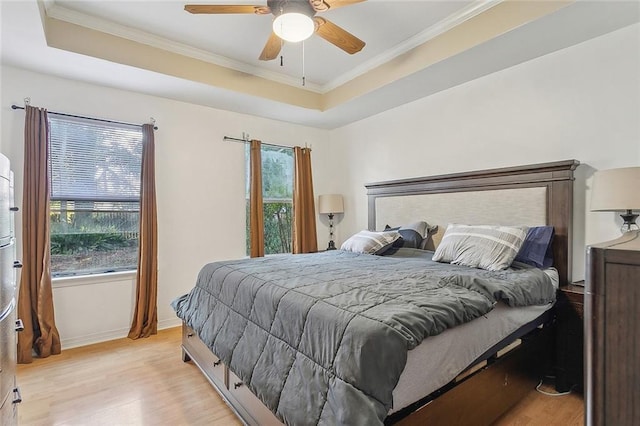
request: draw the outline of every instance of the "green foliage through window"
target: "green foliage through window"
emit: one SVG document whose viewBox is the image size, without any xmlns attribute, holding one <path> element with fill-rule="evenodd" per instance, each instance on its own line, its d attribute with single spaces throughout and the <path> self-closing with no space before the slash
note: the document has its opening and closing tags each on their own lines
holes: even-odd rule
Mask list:
<svg viewBox="0 0 640 426">
<path fill-rule="evenodd" d="M 261 150 L 262 162 L 262 172 L 263 186 L 265 254 L 291 253 L 291 240 L 293 209 L 292 201 L 293 195 L 293 149 L 263 145 Z M 250 178 L 250 149 L 247 143 L 246 156 L 246 219 L 246 246 L 247 256 L 250 252 L 250 221 L 249 210 L 250 204 L 249 200 Z"/>
</svg>

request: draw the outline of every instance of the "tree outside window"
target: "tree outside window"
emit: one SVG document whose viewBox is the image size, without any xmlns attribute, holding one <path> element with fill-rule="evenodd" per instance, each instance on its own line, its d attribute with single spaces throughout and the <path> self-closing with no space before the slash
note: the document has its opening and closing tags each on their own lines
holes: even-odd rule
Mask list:
<svg viewBox="0 0 640 426">
<path fill-rule="evenodd" d="M 265 254 L 292 253 L 291 240 L 293 209 L 293 171 L 294 167 L 293 154 L 293 149 L 287 148 L 262 145 L 261 149 L 262 165 Z M 250 206 L 249 193 L 250 147 L 247 143 L 246 154 L 246 168 L 247 172 L 246 181 L 246 250 L 248 256 L 250 252 L 250 215 L 249 210 Z"/>
</svg>

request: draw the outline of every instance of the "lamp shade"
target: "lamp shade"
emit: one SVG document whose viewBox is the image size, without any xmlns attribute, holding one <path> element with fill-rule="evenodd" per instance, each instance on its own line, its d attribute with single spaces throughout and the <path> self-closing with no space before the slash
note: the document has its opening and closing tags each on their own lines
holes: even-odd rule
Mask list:
<svg viewBox="0 0 640 426">
<path fill-rule="evenodd" d="M 640 167 L 629 167 L 627 168 L 621 168 L 597 171 L 593 178 L 591 202 L 591 211 L 613 211 L 640 210 Z"/>
<path fill-rule="evenodd" d="M 339 194 L 329 194 L 327 195 L 320 195 L 318 201 L 318 212 L 321 214 L 329 214 L 344 213 L 343 196 Z"/>
</svg>

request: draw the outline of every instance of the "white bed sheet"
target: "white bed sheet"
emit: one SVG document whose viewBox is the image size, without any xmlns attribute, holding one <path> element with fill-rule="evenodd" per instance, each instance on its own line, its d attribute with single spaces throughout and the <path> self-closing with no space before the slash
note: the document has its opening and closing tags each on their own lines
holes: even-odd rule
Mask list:
<svg viewBox="0 0 640 426">
<path fill-rule="evenodd" d="M 559 288 L 559 275 L 557 269 L 556 269 L 552 267 L 543 270 L 551 280 L 551 281 L 553 285 L 556 290 Z"/>
<path fill-rule="evenodd" d="M 529 323 L 552 307 L 553 303 L 542 305 L 512 308 L 500 302 L 488 313 L 482 317 L 448 330 L 438 335 L 427 338 L 419 345 L 408 353 L 407 363 L 393 392 L 393 406 L 389 415 L 423 398 L 451 381 L 482 354 L 523 325 Z"/>
</svg>

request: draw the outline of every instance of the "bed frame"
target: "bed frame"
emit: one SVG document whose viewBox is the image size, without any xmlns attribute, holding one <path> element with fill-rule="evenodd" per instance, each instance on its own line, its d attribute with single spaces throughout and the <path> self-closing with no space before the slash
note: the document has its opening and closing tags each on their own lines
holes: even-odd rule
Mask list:
<svg viewBox="0 0 640 426">
<path fill-rule="evenodd" d="M 502 356 L 492 355 L 480 369 L 460 380 L 454 381 L 409 407 L 388 417 L 384 424 L 413 425 L 433 424 L 462 425 L 489 425 L 524 397 L 538 382 L 540 377 L 551 367 L 555 329 L 548 322 L 545 327 L 537 328 L 519 339 L 522 343 Z M 556 162 L 391 181 L 366 184 L 368 199 L 369 229 L 377 229 L 377 205 L 384 197 L 405 197 L 453 193 L 475 193 L 508 189 L 544 188 L 546 224 L 554 226 L 555 234 L 553 245 L 554 265 L 558 271 L 561 287 L 570 283 L 572 240 L 573 192 L 573 173 L 579 163 L 576 159 Z M 242 421 L 249 425 L 278 425 L 282 424 L 205 345 L 187 325 L 183 324 L 182 354 L 184 362 L 192 360 Z"/>
</svg>

